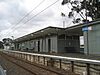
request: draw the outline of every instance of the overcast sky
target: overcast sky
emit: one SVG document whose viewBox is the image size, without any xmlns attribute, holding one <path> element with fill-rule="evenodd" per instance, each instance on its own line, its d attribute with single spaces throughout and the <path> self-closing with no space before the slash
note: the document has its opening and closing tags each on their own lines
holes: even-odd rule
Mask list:
<svg viewBox="0 0 100 75">
<path fill-rule="evenodd" d="M 0 40 L 4 39 L 2 38 L 7 38 L 7 37 L 11 38 L 11 36 L 14 36 L 14 38 L 17 38 L 30 33 L 33 32 L 34 32 L 43 28 L 50 26 L 59 27 L 63 27 L 62 20 L 63 22 L 63 18 L 61 16 L 61 12 L 63 12 L 67 15 L 70 10 L 70 5 L 66 5 L 62 6 L 61 4 L 62 0 L 58 0 L 58 2 L 49 8 L 47 9 L 43 12 L 32 19 L 29 22 L 25 23 L 25 22 L 41 11 L 43 10 L 51 4 L 55 2 L 57 0 L 0 0 Z M 17 23 L 29 12 L 33 9 L 40 3 L 43 2 L 39 7 L 34 10 L 32 10 L 34 11 L 30 14 L 22 21 L 18 24 Z M 72 19 L 69 19 L 66 15 L 65 21 L 66 19 L 66 27 L 70 26 L 72 23 L 71 24 Z"/>
</svg>

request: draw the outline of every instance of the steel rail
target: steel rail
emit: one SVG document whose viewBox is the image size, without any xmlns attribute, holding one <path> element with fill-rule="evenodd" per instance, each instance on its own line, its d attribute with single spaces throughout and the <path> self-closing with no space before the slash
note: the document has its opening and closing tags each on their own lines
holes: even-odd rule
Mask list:
<svg viewBox="0 0 100 75">
<path fill-rule="evenodd" d="M 31 53 L 18 51 L 7 50 L 3 50 L 2 52 L 8 54 L 9 55 L 16 56 L 16 55 L 21 58 L 23 58 L 20 56 L 25 55 L 25 59 L 28 60 L 27 57 L 31 56 L 35 57 L 34 56 L 46 58 L 50 58 L 50 61 L 54 61 L 55 59 L 58 60 L 59 60 L 59 65 L 61 70 L 62 66 L 61 64 L 63 59 L 64 60 L 71 62 L 70 63 L 70 65 L 71 69 L 70 67 L 71 72 L 73 72 L 74 74 L 75 70 L 75 63 L 82 63 L 86 65 L 86 72 L 87 74 L 85 75 L 91 75 L 91 69 L 92 69 L 94 68 L 91 68 L 91 65 L 96 65 L 100 66 L 100 60 L 84 59 L 82 58 L 66 57 L 64 56 L 50 55 L 44 54 L 35 53 Z M 97 70 L 95 69 L 93 69 L 97 71 L 98 71 L 99 74 L 99 70 L 100 69 Z M 44 66 L 45 64 L 45 58 L 44 60 Z M 48 62 L 46 63 L 48 64 Z M 47 66 L 48 66 L 49 65 L 47 65 Z"/>
<path fill-rule="evenodd" d="M 37 74 L 29 70 L 21 65 L 19 65 L 19 64 L 15 62 L 10 60 L 10 59 L 5 56 L 3 56 L 6 60 L 14 64 L 27 71 L 30 73 L 34 74 L 32 75 L 37 75 Z"/>
<path fill-rule="evenodd" d="M 37 65 L 31 63 L 20 59 L 7 54 L 6 55 L 19 61 L 21 61 L 28 64 L 32 65 L 45 70 L 48 71 L 49 71 L 58 75 L 66 75 L 62 73 L 61 72 L 55 71 L 51 69 L 50 69 Z M 18 64 L 18 63 L 12 61 L 6 57 L 5 57 L 7 60 L 13 63 L 22 68 L 31 73 L 35 75 L 39 75 L 35 73 L 33 71 L 29 70 L 23 66 Z M 41 75 L 42 75 L 42 74 L 41 73 Z M 75 75 L 76 75 L 76 74 L 75 73 Z"/>
</svg>

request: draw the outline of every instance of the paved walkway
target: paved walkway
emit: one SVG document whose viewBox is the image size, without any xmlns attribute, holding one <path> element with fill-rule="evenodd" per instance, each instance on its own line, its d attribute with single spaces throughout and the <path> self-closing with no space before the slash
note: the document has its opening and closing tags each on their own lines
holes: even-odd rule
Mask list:
<svg viewBox="0 0 100 75">
<path fill-rule="evenodd" d="M 77 58 L 89 59 L 96 60 L 100 60 L 100 55 L 88 55 L 80 53 L 57 53 L 59 54 L 55 53 L 39 53 L 42 54 L 47 54 L 60 56 L 70 57 Z M 36 51 L 36 53 L 37 53 L 37 52 Z"/>
<path fill-rule="evenodd" d="M 61 54 L 54 54 L 57 55 L 69 57 L 77 58 L 90 59 L 96 60 L 100 60 L 100 56 L 92 55 L 88 55 L 77 53 L 65 53 Z"/>
</svg>

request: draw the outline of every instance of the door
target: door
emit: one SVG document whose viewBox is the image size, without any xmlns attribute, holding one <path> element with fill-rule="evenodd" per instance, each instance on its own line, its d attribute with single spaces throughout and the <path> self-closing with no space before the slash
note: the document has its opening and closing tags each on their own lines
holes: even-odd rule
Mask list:
<svg viewBox="0 0 100 75">
<path fill-rule="evenodd" d="M 40 41 L 38 41 L 38 52 L 40 52 Z"/>
<path fill-rule="evenodd" d="M 48 39 L 48 51 L 50 54 L 51 48 L 51 39 Z"/>
</svg>

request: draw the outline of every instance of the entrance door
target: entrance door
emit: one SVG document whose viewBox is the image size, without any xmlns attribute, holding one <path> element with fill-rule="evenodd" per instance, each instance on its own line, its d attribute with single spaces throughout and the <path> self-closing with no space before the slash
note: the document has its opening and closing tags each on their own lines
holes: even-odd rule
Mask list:
<svg viewBox="0 0 100 75">
<path fill-rule="evenodd" d="M 48 51 L 50 54 L 51 48 L 51 39 L 48 39 Z"/>
<path fill-rule="evenodd" d="M 40 41 L 38 41 L 38 52 L 40 52 Z"/>
</svg>

